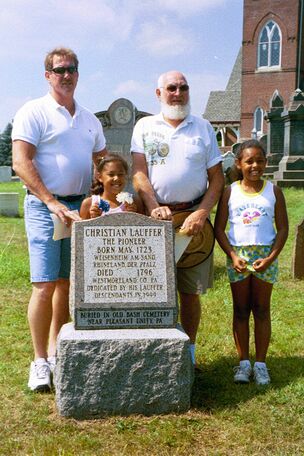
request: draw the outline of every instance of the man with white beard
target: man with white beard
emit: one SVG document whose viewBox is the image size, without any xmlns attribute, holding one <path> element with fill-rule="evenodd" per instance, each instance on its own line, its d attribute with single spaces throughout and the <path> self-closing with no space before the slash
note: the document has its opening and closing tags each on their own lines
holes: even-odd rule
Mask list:
<svg viewBox="0 0 304 456">
<path fill-rule="evenodd" d="M 222 160 L 213 129 L 208 121 L 190 114 L 189 87 L 185 76 L 177 71 L 170 71 L 159 76 L 156 94 L 161 104 L 161 114 L 144 117 L 135 125 L 131 145 L 133 161 L 133 185 L 144 202 L 147 214 L 156 219 L 171 220 L 173 214 L 179 211 L 192 210 L 191 214 L 185 219 L 181 228 L 189 235 L 197 235 L 203 228 L 205 222 L 220 196 L 224 185 L 224 178 L 221 164 Z M 183 328 L 189 337 L 192 361 L 195 365 L 195 340 L 200 321 L 201 309 L 199 296 L 212 286 L 213 272 L 213 256 L 195 267 L 177 269 L 177 286 L 180 298 L 180 315 Z"/>
</svg>

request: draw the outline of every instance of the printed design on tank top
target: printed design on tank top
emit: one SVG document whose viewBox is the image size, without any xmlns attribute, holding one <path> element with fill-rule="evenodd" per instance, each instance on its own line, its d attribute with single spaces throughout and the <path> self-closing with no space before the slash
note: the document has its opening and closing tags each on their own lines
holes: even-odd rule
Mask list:
<svg viewBox="0 0 304 456">
<path fill-rule="evenodd" d="M 264 208 L 254 203 L 249 203 L 245 205 L 244 205 L 237 209 L 236 214 L 236 215 L 242 219 L 244 225 L 258 224 L 261 217 L 266 216 L 267 216 L 267 214 Z"/>
</svg>

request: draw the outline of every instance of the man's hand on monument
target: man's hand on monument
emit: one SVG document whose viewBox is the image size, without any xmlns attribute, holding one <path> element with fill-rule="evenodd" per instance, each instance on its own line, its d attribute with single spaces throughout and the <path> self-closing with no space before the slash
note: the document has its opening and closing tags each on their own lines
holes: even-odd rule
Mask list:
<svg viewBox="0 0 304 456">
<path fill-rule="evenodd" d="M 190 214 L 184 221 L 183 225 L 181 226 L 180 231 L 190 236 L 191 235 L 195 235 L 197 234 L 203 229 L 206 218 L 207 220 L 207 215 L 205 211 L 201 209 L 198 209 Z"/>
<path fill-rule="evenodd" d="M 151 212 L 151 217 L 156 219 L 159 220 L 171 220 L 172 218 L 172 214 L 170 209 L 166 206 L 159 206 L 161 207 L 154 208 Z"/>
<path fill-rule="evenodd" d="M 65 205 L 54 199 L 47 204 L 48 209 L 53 213 L 57 215 L 58 217 L 65 225 L 70 226 L 73 220 L 74 221 L 80 221 L 82 220 L 80 216 L 76 213 L 69 210 Z"/>
</svg>

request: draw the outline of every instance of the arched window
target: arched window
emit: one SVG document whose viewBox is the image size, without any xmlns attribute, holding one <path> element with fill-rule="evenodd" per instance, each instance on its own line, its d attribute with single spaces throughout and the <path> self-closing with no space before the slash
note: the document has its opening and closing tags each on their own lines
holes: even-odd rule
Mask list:
<svg viewBox="0 0 304 456">
<path fill-rule="evenodd" d="M 254 113 L 254 128 L 258 137 L 259 136 L 263 133 L 263 109 L 259 107 L 257 107 Z"/>
<path fill-rule="evenodd" d="M 259 38 L 258 49 L 258 67 L 276 67 L 280 66 L 281 60 L 281 32 L 279 27 L 274 21 L 269 21 L 264 27 L 261 31 Z"/>
</svg>

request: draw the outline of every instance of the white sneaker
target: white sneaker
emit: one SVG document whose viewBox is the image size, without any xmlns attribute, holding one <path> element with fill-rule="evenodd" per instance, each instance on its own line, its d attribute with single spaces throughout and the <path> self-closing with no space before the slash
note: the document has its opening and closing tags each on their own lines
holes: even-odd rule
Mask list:
<svg viewBox="0 0 304 456">
<path fill-rule="evenodd" d="M 256 385 L 257 385 L 261 386 L 270 384 L 270 378 L 267 367 L 265 366 L 254 366 L 253 370 L 254 378 Z"/>
<path fill-rule="evenodd" d="M 49 365 L 51 374 L 53 375 L 54 373 L 55 368 L 56 364 L 56 358 L 55 356 L 51 356 L 47 358 L 47 362 Z"/>
<path fill-rule="evenodd" d="M 50 391 L 51 386 L 50 373 L 50 368 L 48 362 L 43 358 L 39 358 L 35 361 L 31 362 L 29 379 L 28 383 L 28 387 L 33 391 L 40 392 L 46 392 Z"/>
<path fill-rule="evenodd" d="M 234 378 L 234 382 L 237 383 L 243 384 L 248 383 L 250 382 L 250 378 L 252 374 L 252 370 L 251 365 L 243 366 L 239 365 L 239 366 L 234 367 L 234 373 L 235 371 Z"/>
</svg>

